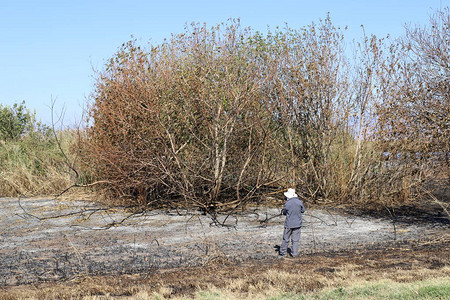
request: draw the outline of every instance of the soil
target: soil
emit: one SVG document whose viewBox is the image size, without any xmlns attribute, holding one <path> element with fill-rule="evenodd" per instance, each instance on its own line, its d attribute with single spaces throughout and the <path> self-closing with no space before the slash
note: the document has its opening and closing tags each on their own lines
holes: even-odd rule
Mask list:
<svg viewBox="0 0 450 300">
<path fill-rule="evenodd" d="M 116 276 L 126 274 L 157 274 L 170 271 L 175 280 L 180 269 L 188 269 L 195 275 L 199 267 L 206 269 L 211 266 L 222 265 L 225 269 L 240 265 L 264 266 L 270 264 L 280 264 L 276 258 L 283 228 L 284 217 L 280 215 L 280 208 L 268 207 L 256 207 L 239 212 L 232 216 L 218 215 L 217 220 L 226 226 L 219 226 L 210 216 L 197 212 L 158 210 L 134 214 L 121 210 L 106 209 L 92 202 L 82 201 L 59 201 L 51 199 L 27 199 L 5 198 L 0 200 L 0 287 L 71 279 L 81 276 Z M 324 259 L 330 256 L 356 260 L 361 250 L 373 256 L 373 261 L 391 248 L 402 249 L 402 245 L 417 245 L 431 245 L 426 251 L 421 248 L 423 253 L 428 253 L 432 250 L 440 265 L 448 263 L 449 251 L 450 229 L 447 221 L 414 222 L 410 218 L 404 222 L 382 217 L 377 218 L 344 213 L 337 210 L 311 209 L 305 213 L 300 248 L 302 255 L 298 263 L 315 259 L 318 255 Z M 433 259 L 423 254 L 424 262 L 433 267 Z M 332 272 L 333 266 L 325 265 L 318 272 Z M 391 255 L 403 256 L 397 252 Z"/>
</svg>

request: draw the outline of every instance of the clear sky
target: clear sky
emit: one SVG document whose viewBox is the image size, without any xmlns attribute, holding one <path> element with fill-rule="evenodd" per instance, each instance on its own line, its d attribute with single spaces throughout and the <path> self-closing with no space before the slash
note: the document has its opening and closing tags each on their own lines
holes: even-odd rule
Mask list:
<svg viewBox="0 0 450 300">
<path fill-rule="evenodd" d="M 212 26 L 232 18 L 240 18 L 242 26 L 264 31 L 268 27 L 283 26 L 287 23 L 291 28 L 300 28 L 324 18 L 329 11 L 333 25 L 349 27 L 345 34 L 348 42 L 361 36 L 360 24 L 364 24 L 366 33 L 383 36 L 389 33 L 393 38 L 403 35 L 405 24 L 426 25 L 431 14 L 437 9 L 442 9 L 450 4 L 450 0 L 267 0 L 224 0 L 220 1 L 206 0 L 146 0 L 28 0 L 0 0 L 0 104 L 8 105 L 25 100 L 27 107 L 36 110 L 37 118 L 50 124 L 51 116 L 50 106 L 52 98 L 56 100 L 56 112 L 65 107 L 65 125 L 72 125 L 82 117 L 82 109 L 94 87 L 95 70 L 101 70 L 106 60 L 112 57 L 121 44 L 131 39 L 131 34 L 143 44 L 158 44 L 172 35 L 183 32 L 185 24 L 193 22 L 204 22 Z"/>
</svg>

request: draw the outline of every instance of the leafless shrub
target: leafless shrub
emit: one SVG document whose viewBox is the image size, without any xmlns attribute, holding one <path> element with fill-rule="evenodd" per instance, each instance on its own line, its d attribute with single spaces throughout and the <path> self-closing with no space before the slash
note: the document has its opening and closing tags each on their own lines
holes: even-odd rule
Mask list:
<svg viewBox="0 0 450 300">
<path fill-rule="evenodd" d="M 377 106 L 377 118 L 376 143 L 385 158 L 383 167 L 390 170 L 391 175 L 390 182 L 397 182 L 391 188 L 390 194 L 396 194 L 394 198 L 415 199 L 420 192 L 431 179 L 444 178 L 444 185 L 449 185 L 450 126 L 450 98 L 449 31 L 449 9 L 435 13 L 430 19 L 430 27 L 407 27 L 406 37 L 397 44 L 391 46 L 391 55 L 385 60 L 385 70 L 380 82 L 379 95 Z"/>
</svg>

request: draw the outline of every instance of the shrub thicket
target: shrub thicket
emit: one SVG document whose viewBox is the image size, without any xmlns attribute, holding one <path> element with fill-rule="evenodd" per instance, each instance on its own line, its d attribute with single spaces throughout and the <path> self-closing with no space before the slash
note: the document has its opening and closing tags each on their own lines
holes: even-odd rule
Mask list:
<svg viewBox="0 0 450 300">
<path fill-rule="evenodd" d="M 264 109 L 265 101 L 260 86 L 268 77 L 260 72 L 261 65 L 250 59 L 251 48 L 244 41 L 238 27 L 233 25 L 222 31 L 218 27 L 210 30 L 205 27 L 194 26 L 191 32 L 174 37 L 171 41 L 146 52 L 132 42 L 126 43 L 100 76 L 94 97 L 95 101 L 91 114 L 94 124 L 88 131 L 88 138 L 85 145 L 86 163 L 94 168 L 96 176 L 108 181 L 109 190 L 114 196 L 135 197 L 142 203 L 170 199 L 184 205 L 193 205 L 208 209 L 224 204 L 230 200 L 245 201 L 253 196 L 258 189 L 268 183 L 270 179 L 266 165 L 271 163 L 267 149 L 269 142 L 271 115 Z"/>
<path fill-rule="evenodd" d="M 114 198 L 131 199 L 141 204 L 165 204 L 214 210 L 239 206 L 273 192 L 293 185 L 308 200 L 319 202 L 374 204 L 383 206 L 412 200 L 431 174 L 430 160 L 423 160 L 437 151 L 398 146 L 415 131 L 414 142 L 425 146 L 430 139 L 443 147 L 444 155 L 448 157 L 448 76 L 438 82 L 434 78 L 443 72 L 448 75 L 448 64 L 425 68 L 422 61 L 429 58 L 417 34 L 407 36 L 413 43 L 408 47 L 373 36 L 364 38 L 356 47 L 356 64 L 351 64 L 344 51 L 343 31 L 326 19 L 299 30 L 287 28 L 264 34 L 241 28 L 237 21 L 211 28 L 194 24 L 161 45 L 145 50 L 132 41 L 123 45 L 98 76 L 90 112 L 91 124 L 81 142 L 84 170 L 103 182 L 106 193 Z M 415 107 L 434 108 L 429 102 L 438 103 L 442 111 L 429 115 L 440 120 L 438 130 L 427 123 L 427 112 L 417 111 Z M 405 109 L 412 109 L 423 117 L 425 129 L 416 127 L 413 113 L 404 113 L 400 119 L 395 115 Z M 440 36 L 448 36 L 448 21 L 442 17 Z M 415 64 L 403 63 L 412 48 L 416 56 L 408 58 Z M 435 77 L 429 75 L 431 71 L 437 72 Z M 410 106 L 411 100 L 419 106 Z M 421 82 L 425 75 L 428 81 Z"/>
<path fill-rule="evenodd" d="M 374 132 L 374 139 L 377 144 L 377 148 L 384 153 L 384 166 L 389 169 L 390 177 L 385 179 L 392 183 L 393 188 L 386 184 L 382 185 L 387 195 L 405 200 L 417 198 L 421 194 L 430 195 L 430 179 L 439 185 L 443 193 L 438 197 L 448 201 L 448 191 L 450 184 L 450 62 L 449 40 L 450 36 L 450 12 L 448 7 L 431 15 L 429 26 L 406 27 L 406 36 L 398 43 L 389 47 L 389 55 L 384 59 L 383 64 L 384 71 L 379 81 L 378 97 L 376 103 L 377 116 L 376 121 L 377 128 Z"/>
</svg>

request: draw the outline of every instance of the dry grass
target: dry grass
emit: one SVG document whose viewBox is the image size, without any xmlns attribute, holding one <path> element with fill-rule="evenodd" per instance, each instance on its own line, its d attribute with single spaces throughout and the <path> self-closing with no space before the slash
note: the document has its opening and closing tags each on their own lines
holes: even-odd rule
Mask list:
<svg viewBox="0 0 450 300">
<path fill-rule="evenodd" d="M 308 296 L 321 294 L 337 288 L 343 288 L 350 290 L 356 287 L 383 284 L 420 282 L 425 280 L 436 279 L 450 284 L 450 267 L 432 270 L 421 268 L 406 271 L 395 269 L 383 272 L 368 272 L 355 265 L 349 264 L 342 266 L 341 270 L 332 275 L 317 273 L 291 273 L 274 269 L 270 269 L 263 273 L 252 276 L 248 275 L 236 278 L 223 278 L 223 284 L 199 284 L 192 286 L 192 291 L 185 294 L 177 293 L 177 287 L 162 282 L 153 286 L 140 279 L 126 276 L 101 278 L 83 278 L 69 282 L 54 284 L 42 284 L 38 286 L 16 287 L 0 293 L 0 300 L 13 299 L 84 299 L 88 300 L 103 299 L 214 299 L 275 299 L 283 295 L 303 295 Z M 204 280 L 208 282 L 208 278 L 198 278 Z"/>
<path fill-rule="evenodd" d="M 71 185 L 71 176 L 54 168 L 48 171 L 44 176 L 33 174 L 28 168 L 22 167 L 14 170 L 8 170 L 0 171 L 0 195 L 9 196 L 24 196 L 45 195 L 54 194 L 65 189 L 67 186 Z"/>
<path fill-rule="evenodd" d="M 55 139 L 50 136 L 32 135 L 26 136 L 16 141 L 0 142 L 0 196 L 7 197 L 24 196 L 28 197 L 32 196 L 56 194 L 60 192 L 73 183 L 74 179 L 74 175 L 68 166 L 74 161 L 68 161 L 61 152 L 60 147 L 70 158 L 67 159 L 75 160 L 70 155 L 70 149 L 75 141 L 75 137 L 73 133 L 69 131 L 63 131 L 59 133 L 59 146 Z"/>
<path fill-rule="evenodd" d="M 379 293 L 382 286 L 389 286 L 396 284 L 407 292 L 419 290 L 419 287 L 437 286 L 447 292 L 450 282 L 450 271 L 448 243 L 429 245 L 416 248 L 403 248 L 375 250 L 367 250 L 357 253 L 325 253 L 305 256 L 298 259 L 287 259 L 280 261 L 256 261 L 241 265 L 214 264 L 202 267 L 173 270 L 155 270 L 148 274 L 75 278 L 69 281 L 53 283 L 43 283 L 32 286 L 7 287 L 0 291 L 0 299 L 130 299 L 292 299 L 314 299 L 318 295 L 332 294 L 334 299 L 348 299 L 358 291 Z"/>
</svg>

